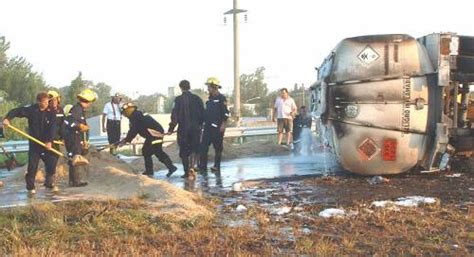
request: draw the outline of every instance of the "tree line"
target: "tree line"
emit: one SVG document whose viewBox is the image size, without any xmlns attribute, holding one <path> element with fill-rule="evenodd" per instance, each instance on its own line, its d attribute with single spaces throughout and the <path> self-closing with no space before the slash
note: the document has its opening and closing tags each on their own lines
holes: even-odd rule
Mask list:
<svg viewBox="0 0 474 257">
<path fill-rule="evenodd" d="M 9 57 L 7 53 L 10 47 L 10 42 L 8 42 L 4 36 L 0 36 L 0 117 L 5 116 L 6 112 L 14 107 L 27 105 L 35 102 L 36 94 L 41 91 L 56 90 L 61 94 L 63 104 L 72 104 L 76 103 L 76 95 L 85 88 L 89 88 L 96 92 L 98 97 L 97 101 L 88 112 L 88 117 L 102 114 L 102 109 L 106 102 L 110 101 L 112 87 L 104 82 L 94 83 L 93 81 L 84 79 L 80 71 L 77 76 L 71 80 L 70 84 L 62 87 L 56 87 L 47 84 L 42 75 L 34 70 L 32 65 L 23 57 L 19 56 Z M 267 116 L 267 108 L 272 108 L 275 99 L 279 94 L 278 90 L 270 92 L 265 81 L 265 67 L 258 67 L 253 73 L 240 75 L 241 87 L 241 104 L 245 103 L 256 104 L 255 114 L 244 108 L 241 110 L 243 116 Z M 164 112 L 169 113 L 172 109 L 174 98 L 164 96 L 158 93 L 150 95 L 140 95 L 136 101 L 140 109 L 146 112 L 153 113 L 157 112 L 158 97 L 164 97 L 165 101 Z M 205 101 L 207 100 L 207 92 L 201 89 L 193 89 L 192 92 L 198 95 Z M 22 119 L 15 119 L 12 124 L 24 129 L 27 123 Z M 233 92 L 227 96 L 229 103 L 233 104 Z M 124 101 L 131 101 L 130 97 L 124 95 Z M 18 139 L 15 135 L 6 135 L 10 138 Z M 301 95 L 301 88 L 296 91 Z"/>
</svg>

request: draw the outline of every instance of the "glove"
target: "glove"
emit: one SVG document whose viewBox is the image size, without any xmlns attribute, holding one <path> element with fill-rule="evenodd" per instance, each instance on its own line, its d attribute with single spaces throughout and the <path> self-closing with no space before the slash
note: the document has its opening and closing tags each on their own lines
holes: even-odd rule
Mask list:
<svg viewBox="0 0 474 257">
<path fill-rule="evenodd" d="M 79 131 L 82 132 L 87 132 L 89 130 L 89 126 L 85 124 L 79 124 L 78 127 L 79 127 Z"/>
</svg>

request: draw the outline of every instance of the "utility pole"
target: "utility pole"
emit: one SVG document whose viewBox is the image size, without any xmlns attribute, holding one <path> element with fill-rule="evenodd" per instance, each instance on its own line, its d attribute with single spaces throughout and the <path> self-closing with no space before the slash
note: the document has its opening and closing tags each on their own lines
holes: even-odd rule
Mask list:
<svg viewBox="0 0 474 257">
<path fill-rule="evenodd" d="M 233 35 L 234 57 L 234 93 L 235 97 L 234 102 L 234 110 L 236 118 L 237 127 L 240 127 L 241 117 L 241 113 L 240 86 L 240 82 L 239 59 L 239 45 L 238 14 L 247 12 L 248 10 L 238 9 L 238 5 L 237 0 L 233 0 L 233 9 L 230 10 L 224 13 L 224 15 L 233 14 Z"/>
</svg>

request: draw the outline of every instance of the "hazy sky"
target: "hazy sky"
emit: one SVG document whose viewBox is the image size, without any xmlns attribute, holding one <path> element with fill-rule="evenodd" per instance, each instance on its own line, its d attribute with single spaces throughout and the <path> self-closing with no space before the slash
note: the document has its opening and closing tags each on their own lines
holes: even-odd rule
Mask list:
<svg viewBox="0 0 474 257">
<path fill-rule="evenodd" d="M 190 79 L 192 87 L 201 88 L 207 76 L 215 76 L 221 79 L 225 92 L 229 92 L 233 86 L 232 17 L 228 17 L 225 26 L 223 13 L 232 8 L 232 0 L 137 0 L 133 1 L 85 0 L 78 1 L 56 0 L 1 0 L 0 5 L 0 35 L 4 35 L 11 43 L 10 56 L 19 55 L 25 57 L 42 74 L 49 85 L 59 87 L 67 85 L 82 71 L 84 79 L 107 83 L 117 90 L 131 95 L 167 92 L 167 87 L 175 85 L 182 79 Z M 259 65 L 266 68 L 266 80 L 270 88 L 291 87 L 296 83 L 308 85 L 315 81 L 316 73 L 314 69 L 338 42 L 347 37 L 370 34 L 405 33 L 417 37 L 434 32 L 451 31 L 467 35 L 474 35 L 474 21 L 470 1 L 430 1 L 426 0 L 396 1 L 348 1 L 334 0 L 328 1 L 304 0 L 239 0 L 239 7 L 248 10 L 248 22 L 241 21 L 241 73 L 252 73 Z"/>
</svg>

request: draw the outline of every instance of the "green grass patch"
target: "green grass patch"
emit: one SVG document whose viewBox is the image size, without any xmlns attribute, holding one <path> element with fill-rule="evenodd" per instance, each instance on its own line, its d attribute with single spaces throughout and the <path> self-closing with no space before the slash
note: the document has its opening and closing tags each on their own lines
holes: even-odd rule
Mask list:
<svg viewBox="0 0 474 257">
<path fill-rule="evenodd" d="M 15 157 L 17 161 L 19 166 L 25 165 L 28 161 L 28 154 L 27 152 L 23 152 L 21 153 L 17 153 L 16 152 Z M 3 153 L 1 154 L 0 155 L 0 166 L 4 166 L 5 165 L 5 161 L 8 159 Z"/>
</svg>

